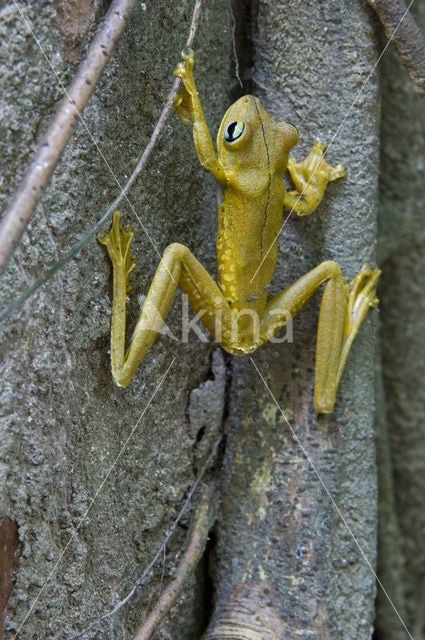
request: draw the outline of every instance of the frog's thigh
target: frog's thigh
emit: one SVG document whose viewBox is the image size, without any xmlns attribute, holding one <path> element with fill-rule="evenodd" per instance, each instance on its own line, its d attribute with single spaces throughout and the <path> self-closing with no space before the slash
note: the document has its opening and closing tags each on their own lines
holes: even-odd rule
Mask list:
<svg viewBox="0 0 425 640">
<path fill-rule="evenodd" d="M 191 253 L 187 247 L 178 243 L 173 243 L 167 247 L 156 272 L 142 308 L 127 354 L 124 354 L 124 341 L 120 340 L 120 347 L 113 362 L 113 374 L 115 379 L 120 386 L 128 386 L 135 371 L 153 342 L 171 303 L 178 284 L 188 296 L 190 303 L 207 329 L 221 342 L 221 333 L 227 335 L 227 327 L 231 328 L 231 310 L 221 291 L 208 273 Z M 121 321 L 118 333 L 124 335 Z M 217 317 L 220 322 L 219 332 L 217 329 Z M 110 344 L 115 344 L 113 339 Z"/>
<path fill-rule="evenodd" d="M 316 351 L 315 382 L 315 406 L 317 411 L 324 412 L 332 411 L 338 382 L 337 372 L 340 360 L 343 333 L 347 301 L 347 287 L 338 264 L 328 260 L 303 276 L 299 280 L 272 299 L 267 305 L 261 321 L 261 336 L 262 342 L 266 341 L 296 314 L 319 286 L 327 281 L 323 294 L 319 316 Z"/>
<path fill-rule="evenodd" d="M 320 285 L 327 281 L 333 284 L 332 288 L 338 290 L 338 302 L 343 303 L 344 311 L 346 303 L 345 280 L 342 276 L 339 265 L 331 260 L 323 263 L 300 278 L 292 285 L 288 287 L 269 301 L 267 304 L 261 320 L 261 335 L 264 340 L 270 339 L 275 332 L 279 330 L 278 323 L 288 321 L 297 314 L 302 307 Z M 273 329 L 273 333 L 269 332 Z"/>
<path fill-rule="evenodd" d="M 206 328 L 225 349 L 231 347 L 232 325 L 233 327 L 232 318 L 233 312 L 222 292 L 214 280 L 200 263 L 188 249 L 182 262 L 182 267 L 180 275 L 180 284 L 185 294 L 187 294 L 190 304 Z"/>
</svg>

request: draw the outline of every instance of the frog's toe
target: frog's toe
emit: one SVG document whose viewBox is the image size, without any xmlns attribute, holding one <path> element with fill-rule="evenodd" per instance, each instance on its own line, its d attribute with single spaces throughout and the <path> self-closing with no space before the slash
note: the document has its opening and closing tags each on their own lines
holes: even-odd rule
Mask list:
<svg viewBox="0 0 425 640">
<path fill-rule="evenodd" d="M 193 124 L 193 115 L 190 103 L 190 98 L 185 88 L 178 92 L 173 101 L 173 106 L 176 111 L 178 116 L 183 123 L 184 124 L 189 125 Z"/>
<path fill-rule="evenodd" d="M 173 100 L 173 105 L 174 109 L 179 110 L 182 108 L 183 104 L 183 98 L 182 93 L 181 91 L 177 93 Z"/>
<path fill-rule="evenodd" d="M 174 71 L 173 74 L 175 76 L 182 78 L 186 75 L 187 71 L 185 67 L 185 64 L 181 62 L 179 62 L 176 66 Z"/>
<path fill-rule="evenodd" d="M 347 174 L 347 168 L 344 164 L 340 163 L 334 167 L 330 167 L 329 176 L 329 181 L 333 181 L 346 176 Z"/>
<path fill-rule="evenodd" d="M 120 228 L 120 212 L 116 210 L 112 215 L 112 222 L 110 230 L 108 233 L 102 232 L 97 235 L 97 240 L 102 244 L 108 246 L 115 241 L 117 236 L 119 236 Z"/>
<path fill-rule="evenodd" d="M 101 244 L 105 245 L 114 268 L 115 269 L 123 270 L 126 278 L 126 288 L 129 292 L 129 276 L 135 265 L 135 257 L 130 254 L 130 247 L 133 236 L 132 226 L 128 224 L 124 230 L 120 223 L 120 212 L 114 210 L 111 228 L 108 234 L 104 233 L 99 234 L 97 239 Z"/>
<path fill-rule="evenodd" d="M 322 154 L 324 154 L 326 150 L 328 145 L 319 138 L 315 138 L 313 142 L 313 150 Z"/>
<path fill-rule="evenodd" d="M 188 67 L 192 68 L 194 64 L 194 50 L 189 47 L 185 47 L 182 52 L 181 55 L 182 59 L 184 60 Z"/>
<path fill-rule="evenodd" d="M 352 315 L 362 314 L 360 310 L 364 307 L 365 309 L 372 307 L 376 307 L 378 304 L 378 299 L 376 295 L 376 289 L 378 280 L 381 273 L 380 269 L 376 267 L 372 268 L 367 264 L 365 264 L 349 285 L 349 308 Z"/>
</svg>

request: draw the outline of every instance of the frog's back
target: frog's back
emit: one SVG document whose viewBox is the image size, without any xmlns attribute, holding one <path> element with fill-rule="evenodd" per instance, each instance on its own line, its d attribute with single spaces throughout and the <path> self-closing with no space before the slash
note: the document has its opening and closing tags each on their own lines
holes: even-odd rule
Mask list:
<svg viewBox="0 0 425 640">
<path fill-rule="evenodd" d="M 268 291 L 276 264 L 278 244 L 276 238 L 279 232 L 282 216 L 282 205 L 280 197 L 270 197 L 270 190 L 266 188 L 255 193 L 230 186 L 224 191 L 223 200 L 218 209 L 217 257 L 219 285 L 232 307 L 237 311 L 244 309 L 251 309 L 261 315 L 266 303 Z"/>
<path fill-rule="evenodd" d="M 297 142 L 297 134 L 291 125 L 274 120 L 265 110 L 258 99 L 252 96 L 244 96 L 231 106 L 223 118 L 217 137 L 217 146 L 219 160 L 224 169 L 226 180 L 218 212 L 217 254 L 219 284 L 229 302 L 236 311 L 250 309 L 261 315 L 265 305 L 270 284 L 277 258 L 277 239 L 281 224 L 285 191 L 282 176 L 286 168 L 290 149 Z"/>
</svg>

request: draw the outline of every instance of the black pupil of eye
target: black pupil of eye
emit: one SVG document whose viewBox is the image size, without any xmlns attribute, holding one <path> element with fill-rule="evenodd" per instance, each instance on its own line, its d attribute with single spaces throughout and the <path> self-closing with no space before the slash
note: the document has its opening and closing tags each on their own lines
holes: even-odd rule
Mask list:
<svg viewBox="0 0 425 640">
<path fill-rule="evenodd" d="M 232 140 L 234 137 L 235 130 L 237 126 L 237 122 L 236 122 L 229 124 L 227 131 L 227 135 L 228 139 Z"/>
<path fill-rule="evenodd" d="M 226 130 L 225 137 L 226 141 L 231 142 L 235 140 L 240 137 L 244 129 L 244 126 L 237 122 L 234 122 L 229 125 L 228 126 Z"/>
</svg>

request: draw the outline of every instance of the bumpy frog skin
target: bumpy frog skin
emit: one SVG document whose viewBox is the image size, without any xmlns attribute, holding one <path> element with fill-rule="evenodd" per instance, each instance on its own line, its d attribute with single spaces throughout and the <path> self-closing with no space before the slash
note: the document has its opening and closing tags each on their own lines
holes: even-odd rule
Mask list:
<svg viewBox="0 0 425 640">
<path fill-rule="evenodd" d="M 125 350 L 125 306 L 130 274 L 135 262 L 130 256 L 131 228 L 121 229 L 119 212 L 114 213 L 111 231 L 98 237 L 106 246 L 113 265 L 113 303 L 111 337 L 111 362 L 113 378 L 119 386 L 127 386 L 158 332 L 179 283 L 204 325 L 226 351 L 239 356 L 251 352 L 268 340 L 295 315 L 320 285 L 326 282 L 320 310 L 316 353 L 314 405 L 318 412 L 328 413 L 333 410 L 336 392 L 352 342 L 369 308 L 378 305 L 375 290 L 380 271 L 364 266 L 349 285 L 346 281 L 337 262 L 323 262 L 269 301 L 268 292 L 277 261 L 278 237 L 282 222 L 283 208 L 288 207 L 299 215 L 310 215 L 319 204 L 328 183 L 347 174 L 342 164 L 331 168 L 324 158 L 325 145 L 315 142 L 309 155 L 299 164 L 289 157 L 290 150 L 298 141 L 298 132 L 291 124 L 274 120 L 256 97 L 248 95 L 241 98 L 228 109 L 219 128 L 216 156 L 193 77 L 194 52 L 186 48 L 174 73 L 183 80 L 183 85 L 173 104 L 182 122 L 192 126 L 195 147 L 201 164 L 213 174 L 219 185 L 217 247 L 218 285 L 185 245 L 174 243 L 167 247 L 154 277 L 139 317 L 129 348 Z M 288 169 L 296 190 L 287 193 L 281 176 Z"/>
</svg>

